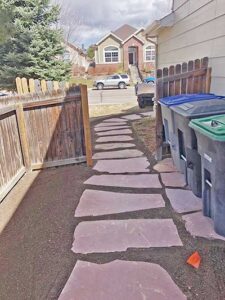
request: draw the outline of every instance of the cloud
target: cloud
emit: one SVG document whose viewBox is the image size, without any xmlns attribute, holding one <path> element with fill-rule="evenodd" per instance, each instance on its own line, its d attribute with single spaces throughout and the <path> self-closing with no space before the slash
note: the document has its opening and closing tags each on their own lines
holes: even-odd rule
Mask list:
<svg viewBox="0 0 225 300">
<path fill-rule="evenodd" d="M 170 12 L 171 6 L 171 0 L 109 0 L 105 1 L 99 0 L 53 0 L 60 5 L 62 10 L 61 17 L 61 22 L 66 29 L 70 28 L 71 33 L 70 36 L 71 41 L 74 41 L 81 45 L 82 43 L 86 46 L 96 42 L 107 33 L 116 29 L 120 26 L 127 23 L 138 28 L 143 26 L 144 27 L 151 23 L 153 20 L 158 19 Z"/>
</svg>

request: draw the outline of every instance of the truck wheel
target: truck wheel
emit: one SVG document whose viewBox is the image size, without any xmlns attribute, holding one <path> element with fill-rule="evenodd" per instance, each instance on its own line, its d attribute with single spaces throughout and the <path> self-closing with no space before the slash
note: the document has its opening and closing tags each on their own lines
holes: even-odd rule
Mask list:
<svg viewBox="0 0 225 300">
<path fill-rule="evenodd" d="M 138 101 L 139 107 L 142 109 L 146 107 L 146 105 L 144 101 Z"/>
</svg>

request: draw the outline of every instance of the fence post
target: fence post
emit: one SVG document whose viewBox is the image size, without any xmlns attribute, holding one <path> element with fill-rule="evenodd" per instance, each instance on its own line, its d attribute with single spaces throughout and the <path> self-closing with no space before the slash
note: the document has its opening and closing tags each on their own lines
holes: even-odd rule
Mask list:
<svg viewBox="0 0 225 300">
<path fill-rule="evenodd" d="M 34 79 L 29 79 L 29 87 L 30 93 L 33 93 L 31 94 L 35 93 L 35 84 Z"/>
<path fill-rule="evenodd" d="M 26 130 L 24 113 L 23 108 L 23 104 L 21 103 L 19 104 L 17 104 L 16 111 L 17 118 L 19 131 L 21 143 L 22 150 L 23 154 L 24 162 L 26 169 L 29 170 L 31 165 L 30 159 L 28 142 L 27 138 L 27 134 Z"/>
<path fill-rule="evenodd" d="M 26 78 L 22 78 L 22 84 L 23 94 L 28 94 L 29 92 L 29 90 L 27 80 Z"/>
<path fill-rule="evenodd" d="M 89 114 L 88 99 L 87 86 L 85 85 L 80 85 L 81 97 L 82 111 L 84 128 L 85 142 L 86 149 L 86 153 L 87 165 L 91 167 L 92 165 L 93 167 L 92 152 L 91 133 L 90 126 Z"/>
<path fill-rule="evenodd" d="M 17 93 L 20 95 L 24 94 L 23 93 L 22 86 L 21 78 L 19 77 L 17 77 L 16 80 Z"/>
<path fill-rule="evenodd" d="M 47 91 L 47 84 L 45 80 L 41 80 L 41 88 L 43 93 L 46 93 Z"/>
<path fill-rule="evenodd" d="M 207 70 L 206 77 L 206 84 L 205 91 L 206 93 L 210 93 L 211 87 L 211 79 L 212 69 L 210 66 Z"/>
</svg>

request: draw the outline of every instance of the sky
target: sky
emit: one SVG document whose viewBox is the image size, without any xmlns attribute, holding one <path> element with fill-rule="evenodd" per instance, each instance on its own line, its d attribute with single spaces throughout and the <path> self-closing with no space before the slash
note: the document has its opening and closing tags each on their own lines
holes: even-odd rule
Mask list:
<svg viewBox="0 0 225 300">
<path fill-rule="evenodd" d="M 60 23 L 68 37 L 69 41 L 80 46 L 83 44 L 86 48 L 90 45 L 95 43 L 108 33 L 115 30 L 123 24 L 128 24 L 138 28 L 145 27 L 155 20 L 163 17 L 171 11 L 172 3 L 171 5 L 172 0 L 55 0 L 53 1 L 61 6 L 61 18 Z"/>
</svg>

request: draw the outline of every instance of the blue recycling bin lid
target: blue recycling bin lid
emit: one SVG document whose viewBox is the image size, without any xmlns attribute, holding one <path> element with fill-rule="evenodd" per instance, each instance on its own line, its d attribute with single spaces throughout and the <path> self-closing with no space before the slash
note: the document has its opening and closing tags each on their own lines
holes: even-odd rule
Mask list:
<svg viewBox="0 0 225 300">
<path fill-rule="evenodd" d="M 205 100 L 220 99 L 224 98 L 224 96 L 220 96 L 213 94 L 207 93 L 209 94 L 204 93 L 201 93 L 197 94 L 184 94 L 173 96 L 166 97 L 159 100 L 159 103 L 163 105 L 168 107 L 182 104 L 192 102 L 200 101 Z"/>
</svg>

